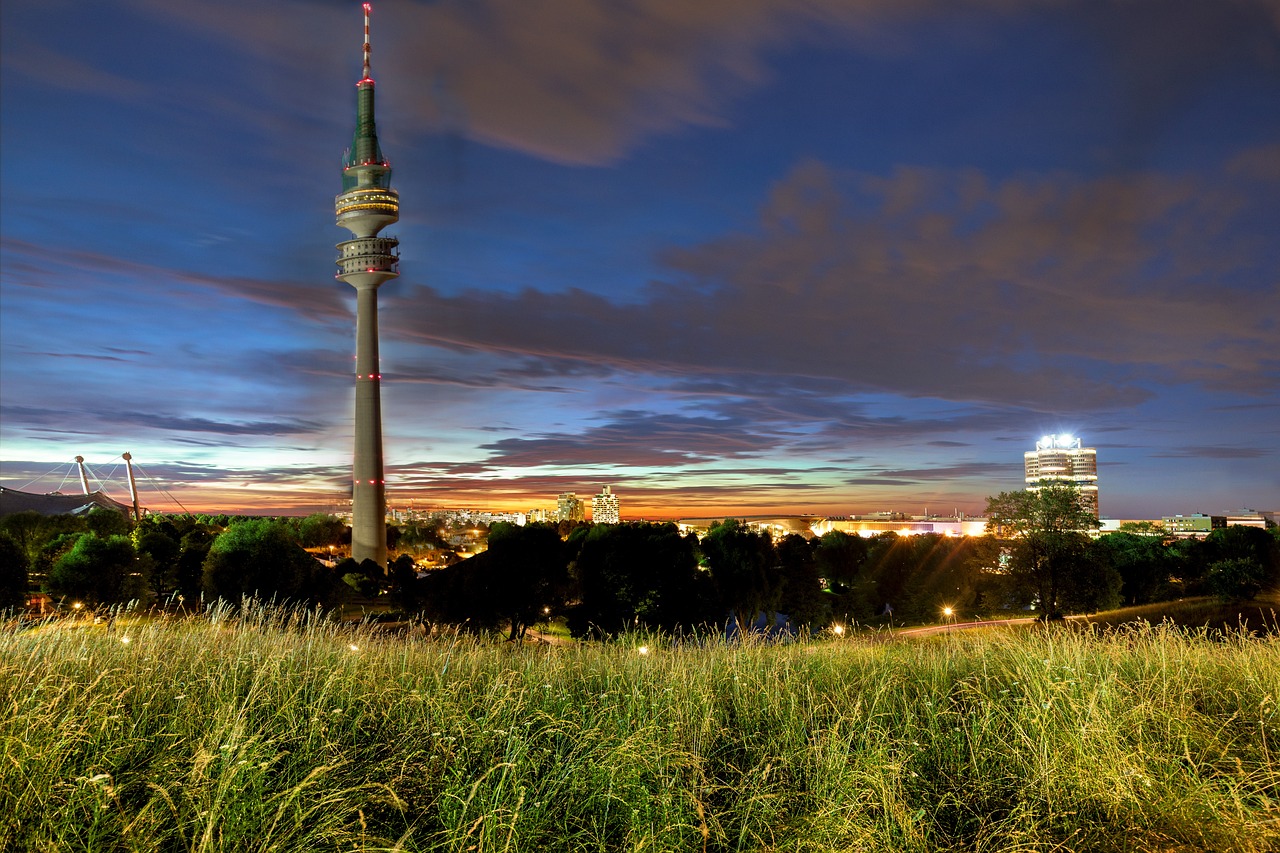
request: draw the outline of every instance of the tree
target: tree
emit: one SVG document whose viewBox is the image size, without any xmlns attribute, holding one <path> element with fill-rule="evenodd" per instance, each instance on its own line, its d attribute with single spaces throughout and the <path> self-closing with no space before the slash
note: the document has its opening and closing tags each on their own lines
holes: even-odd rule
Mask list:
<svg viewBox="0 0 1280 853">
<path fill-rule="evenodd" d="M 740 630 L 745 630 L 760 613 L 776 614 L 782 587 L 782 575 L 772 541 L 767 533 L 750 529 L 738 519 L 729 519 L 713 525 L 700 544 L 724 606 L 733 614 Z"/>
<path fill-rule="evenodd" d="M 488 550 L 450 567 L 429 572 L 417 588 L 429 614 L 444 621 L 459 623 L 467 622 L 476 627 L 508 626 L 510 640 L 522 639 L 528 627 L 544 617 L 544 608 L 556 609 L 562 606 L 568 583 L 564 546 L 554 525 L 538 523 L 522 527 L 500 521 L 490 529 Z"/>
<path fill-rule="evenodd" d="M 1280 540 L 1261 528 L 1238 525 L 1233 525 L 1210 532 L 1202 544 L 1205 560 L 1210 566 L 1214 563 L 1227 560 L 1243 560 L 1255 563 L 1259 568 L 1261 589 L 1280 583 Z"/>
<path fill-rule="evenodd" d="M 809 628 L 826 624 L 830 615 L 830 605 L 823 591 L 813 547 L 809 541 L 797 534 L 789 534 L 776 546 L 783 582 L 779 608 L 790 618 L 792 626 Z"/>
<path fill-rule="evenodd" d="M 1174 561 L 1169 548 L 1165 546 L 1161 538 L 1155 535 L 1121 532 L 1111 533 L 1100 537 L 1097 541 L 1098 546 L 1106 553 L 1106 558 L 1118 573 L 1122 582 L 1120 593 L 1123 604 L 1131 606 L 1166 600 L 1174 595 L 1171 580 L 1174 570 Z"/>
<path fill-rule="evenodd" d="M 180 552 L 175 569 L 177 592 L 189 602 L 194 602 L 202 592 L 204 562 L 216 536 L 207 526 L 197 520 L 190 529 L 185 532 L 180 541 Z"/>
<path fill-rule="evenodd" d="M 861 536 L 848 534 L 842 531 L 834 530 L 823 535 L 818 542 L 815 551 L 815 563 L 831 594 L 831 608 L 833 617 L 843 621 L 867 619 L 876 612 L 871 599 L 875 597 L 874 583 L 867 578 L 869 547 L 868 541 Z"/>
<path fill-rule="evenodd" d="M 36 573 L 44 573 L 53 562 L 48 560 L 48 565 L 41 565 L 41 555 L 48 543 L 61 535 L 84 532 L 87 528 L 84 517 L 68 515 L 46 516 L 33 511 L 23 511 L 0 518 L 0 531 L 10 536 L 27 557 L 29 570 Z"/>
<path fill-rule="evenodd" d="M 393 601 L 405 611 L 410 612 L 417 609 L 419 602 L 417 594 L 417 570 L 413 557 L 408 554 L 400 554 L 389 566 L 390 593 Z"/>
<path fill-rule="evenodd" d="M 88 529 L 100 537 L 105 538 L 116 535 L 127 535 L 130 530 L 130 521 L 124 514 L 118 511 L 104 507 L 94 507 L 85 517 Z"/>
<path fill-rule="evenodd" d="M 818 542 L 814 557 L 820 576 L 825 578 L 830 589 L 834 592 L 839 593 L 852 586 L 857 579 L 862 568 L 867 559 L 868 549 L 867 542 L 861 536 L 848 534 L 838 530 L 832 530 L 822 536 Z"/>
<path fill-rule="evenodd" d="M 128 536 L 116 535 L 104 538 L 90 531 L 80 536 L 71 549 L 59 558 L 47 575 L 45 587 L 52 594 L 81 599 L 93 604 L 112 604 L 127 600 L 130 592 L 137 592 L 136 585 L 127 585 L 126 581 L 135 568 L 136 554 Z"/>
<path fill-rule="evenodd" d="M 528 627 L 543 617 L 544 608 L 560 607 L 567 584 L 567 569 L 562 541 L 556 528 L 548 524 L 516 525 L 504 521 L 493 524 L 488 534 L 488 550 L 479 556 L 486 557 L 484 571 L 484 593 L 493 608 L 510 626 L 510 640 L 522 639 Z"/>
<path fill-rule="evenodd" d="M 596 525 L 575 530 L 566 546 L 575 557 L 570 568 L 580 602 L 569 611 L 568 627 L 575 636 L 607 636 L 639 625 L 671 633 L 715 621 L 719 615 L 709 574 L 697 568 L 696 537 L 682 537 L 674 524 L 627 522 L 616 525 Z"/>
<path fill-rule="evenodd" d="M 1078 489 L 1069 483 L 1048 483 L 1036 489 L 1001 493 L 989 498 L 986 511 L 988 530 L 1009 543 L 1010 553 L 1009 570 L 1014 580 L 1034 589 L 1039 599 L 1041 618 L 1060 618 L 1060 596 L 1067 573 L 1071 571 L 1087 541 L 1084 531 L 1098 527 L 1098 520 L 1082 503 Z"/>
<path fill-rule="evenodd" d="M 1238 599 L 1252 600 L 1262 589 L 1267 577 L 1267 572 L 1259 562 L 1253 559 L 1239 557 L 1215 561 L 1209 566 L 1206 579 L 1210 592 L 1223 601 Z"/>
<path fill-rule="evenodd" d="M 319 600 L 327 590 L 329 578 L 323 567 L 298 543 L 289 524 L 275 519 L 252 519 L 233 524 L 212 542 L 203 566 L 203 587 L 210 595 L 233 601 L 247 595 L 268 598 Z"/>
<path fill-rule="evenodd" d="M 25 604 L 28 587 L 28 577 L 29 561 L 26 553 L 13 538 L 6 533 L 0 532 L 0 611 L 11 608 L 20 607 Z"/>
<path fill-rule="evenodd" d="M 174 528 L 170 525 L 167 529 L 158 525 L 141 525 L 135 529 L 131 538 L 139 555 L 146 555 L 151 559 L 150 584 L 155 594 L 162 597 L 176 591 L 178 587 L 178 574 L 181 546 L 168 532 Z"/>
<path fill-rule="evenodd" d="M 1070 568 L 1062 579 L 1059 603 L 1063 610 L 1078 613 L 1094 613 L 1114 609 L 1120 605 L 1123 579 L 1111 562 L 1111 551 L 1084 536 L 1075 536 L 1070 540 L 1075 550 L 1070 556 L 1069 562 Z"/>
<path fill-rule="evenodd" d="M 317 513 L 305 517 L 298 521 L 298 533 L 300 544 L 305 548 L 322 548 L 342 544 L 342 536 L 348 529 L 346 524 L 337 517 L 322 513 Z"/>
</svg>

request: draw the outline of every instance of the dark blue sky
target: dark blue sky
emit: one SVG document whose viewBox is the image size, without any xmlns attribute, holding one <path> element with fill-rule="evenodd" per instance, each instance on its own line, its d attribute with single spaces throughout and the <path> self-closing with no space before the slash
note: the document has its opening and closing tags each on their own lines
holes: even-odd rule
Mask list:
<svg viewBox="0 0 1280 853">
<path fill-rule="evenodd" d="M 1098 450 L 1102 514 L 1122 518 L 1280 506 L 1280 3 L 1271 0 L 707 0 L 476 0 L 430 3 L 378 0 L 372 22 L 380 136 L 401 195 L 402 277 L 381 290 L 387 476 L 392 504 L 548 507 L 557 492 L 613 485 L 628 516 L 982 509 L 987 495 L 1021 486 L 1022 455 L 1042 433 L 1076 432 Z M 338 504 L 349 487 L 354 291 L 332 279 L 340 157 L 351 136 L 362 38 L 359 2 L 54 1 L 3 5 L 0 479 L 6 487 L 53 488 L 77 453 L 106 473 L 123 450 L 189 508 L 309 510 Z"/>
</svg>

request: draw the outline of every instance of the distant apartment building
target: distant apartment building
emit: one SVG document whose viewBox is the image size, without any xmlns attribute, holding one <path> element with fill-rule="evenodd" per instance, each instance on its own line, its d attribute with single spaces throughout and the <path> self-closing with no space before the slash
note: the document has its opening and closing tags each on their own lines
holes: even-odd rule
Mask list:
<svg viewBox="0 0 1280 853">
<path fill-rule="evenodd" d="M 1195 513 L 1188 515 L 1178 515 L 1162 517 L 1162 523 L 1167 534 L 1185 538 L 1190 537 L 1202 537 L 1208 535 L 1212 530 L 1226 527 L 1226 516 L 1213 516 L 1200 513 Z"/>
<path fill-rule="evenodd" d="M 1096 449 L 1083 447 L 1080 438 L 1066 434 L 1042 436 L 1036 443 L 1036 450 L 1024 453 L 1026 489 L 1034 491 L 1048 483 L 1067 483 L 1076 487 L 1080 493 L 1082 503 L 1096 518 L 1099 514 Z"/>
<path fill-rule="evenodd" d="M 527 515 L 529 523 L 542 523 L 557 520 L 552 517 L 556 514 L 553 511 L 543 508 L 530 509 Z"/>
<path fill-rule="evenodd" d="M 600 493 L 594 496 L 592 502 L 592 522 L 599 524 L 618 524 L 620 519 L 618 497 L 612 494 L 610 486 L 604 485 Z"/>
<path fill-rule="evenodd" d="M 585 521 L 585 503 L 577 497 L 575 493 L 560 493 L 557 498 L 557 508 L 556 515 L 557 521 Z"/>
<path fill-rule="evenodd" d="M 1245 508 L 1229 512 L 1225 516 L 1225 526 L 1245 526 L 1263 528 L 1276 527 L 1275 512 L 1259 511 Z"/>
</svg>

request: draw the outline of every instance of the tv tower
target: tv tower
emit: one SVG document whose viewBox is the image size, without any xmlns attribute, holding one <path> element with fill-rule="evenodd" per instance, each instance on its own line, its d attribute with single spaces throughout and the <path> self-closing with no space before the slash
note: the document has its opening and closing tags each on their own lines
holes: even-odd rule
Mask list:
<svg viewBox="0 0 1280 853">
<path fill-rule="evenodd" d="M 351 146 L 343 161 L 343 192 L 335 197 L 336 222 L 350 231 L 354 238 L 338 244 L 337 277 L 357 289 L 356 358 L 356 387 L 354 420 L 352 556 L 358 563 L 368 558 L 387 570 L 386 505 L 381 422 L 377 311 L 377 289 L 382 283 L 398 275 L 398 239 L 377 236 L 384 227 L 398 220 L 398 193 L 390 187 L 391 169 L 378 144 L 374 114 L 375 84 L 371 74 L 369 24 L 371 3 L 364 3 L 363 75 L 357 84 L 357 118 Z"/>
</svg>

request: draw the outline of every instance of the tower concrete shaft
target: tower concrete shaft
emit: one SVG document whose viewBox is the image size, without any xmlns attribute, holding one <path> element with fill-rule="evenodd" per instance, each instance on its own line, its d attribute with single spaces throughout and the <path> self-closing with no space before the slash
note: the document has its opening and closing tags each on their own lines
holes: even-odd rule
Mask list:
<svg viewBox="0 0 1280 853">
<path fill-rule="evenodd" d="M 387 566 L 385 483 L 381 416 L 377 305 L 377 287 L 398 275 L 398 239 L 378 236 L 383 227 L 398 221 L 398 194 L 390 186 L 391 168 L 382 154 L 377 138 L 374 110 L 374 81 L 371 76 L 369 26 L 371 4 L 364 3 L 363 75 L 357 84 L 357 119 L 351 147 L 343 161 L 343 192 L 335 197 L 336 224 L 349 230 L 354 238 L 338 244 L 337 277 L 357 288 L 356 360 L 352 510 L 352 557 L 359 562 L 370 558 L 385 571 Z"/>
</svg>

